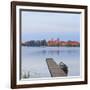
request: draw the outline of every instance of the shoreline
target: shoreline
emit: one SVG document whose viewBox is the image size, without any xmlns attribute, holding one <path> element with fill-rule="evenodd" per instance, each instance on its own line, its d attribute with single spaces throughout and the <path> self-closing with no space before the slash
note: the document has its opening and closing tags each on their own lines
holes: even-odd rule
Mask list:
<svg viewBox="0 0 90 90">
<path fill-rule="evenodd" d="M 26 46 L 22 45 L 20 46 L 27 47 L 45 47 L 43 48 L 48 47 L 58 47 L 56 48 L 63 47 L 81 47 L 79 46 Z"/>
</svg>

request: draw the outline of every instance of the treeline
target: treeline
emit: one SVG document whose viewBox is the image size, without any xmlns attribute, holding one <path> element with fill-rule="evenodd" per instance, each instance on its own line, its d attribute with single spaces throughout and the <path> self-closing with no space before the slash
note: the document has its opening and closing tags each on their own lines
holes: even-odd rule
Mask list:
<svg viewBox="0 0 90 90">
<path fill-rule="evenodd" d="M 24 43 L 21 44 L 24 46 L 48 46 L 47 41 L 45 40 L 40 40 L 34 41 L 36 40 L 30 40 L 32 41 L 28 41 Z"/>
</svg>

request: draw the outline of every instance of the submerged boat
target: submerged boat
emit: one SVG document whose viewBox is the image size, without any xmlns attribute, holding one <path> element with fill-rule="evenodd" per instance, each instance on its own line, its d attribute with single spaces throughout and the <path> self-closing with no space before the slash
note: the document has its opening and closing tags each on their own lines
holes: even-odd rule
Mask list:
<svg viewBox="0 0 90 90">
<path fill-rule="evenodd" d="M 68 73 L 68 66 L 62 62 L 60 62 L 59 65 L 62 70 L 66 73 L 67 76 Z"/>
</svg>

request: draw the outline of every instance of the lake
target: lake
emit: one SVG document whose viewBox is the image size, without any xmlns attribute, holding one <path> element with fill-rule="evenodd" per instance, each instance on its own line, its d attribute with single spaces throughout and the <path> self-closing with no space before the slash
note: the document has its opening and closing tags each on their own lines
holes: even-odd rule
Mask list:
<svg viewBox="0 0 90 90">
<path fill-rule="evenodd" d="M 22 77 L 25 73 L 29 73 L 30 74 L 30 78 L 34 78 L 47 77 L 51 77 L 50 73 L 48 69 L 47 63 L 46 62 L 46 58 L 53 58 L 53 59 L 58 65 L 61 61 L 63 62 L 67 65 L 69 70 L 68 75 L 69 76 L 80 76 L 80 47 L 28 47 L 22 46 L 21 49 L 22 53 L 21 51 L 21 69 Z"/>
</svg>

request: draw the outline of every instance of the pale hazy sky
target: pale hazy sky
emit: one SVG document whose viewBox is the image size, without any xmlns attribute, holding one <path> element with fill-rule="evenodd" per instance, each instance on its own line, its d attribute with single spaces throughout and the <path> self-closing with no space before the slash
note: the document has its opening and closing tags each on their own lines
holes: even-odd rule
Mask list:
<svg viewBox="0 0 90 90">
<path fill-rule="evenodd" d="M 44 39 L 48 40 L 52 38 L 55 39 L 60 38 L 58 39 L 65 40 L 73 40 L 80 41 L 80 14 L 70 13 L 57 13 L 47 12 L 43 12 L 27 11 L 22 11 L 22 41 L 35 40 L 39 40 Z"/>
</svg>

